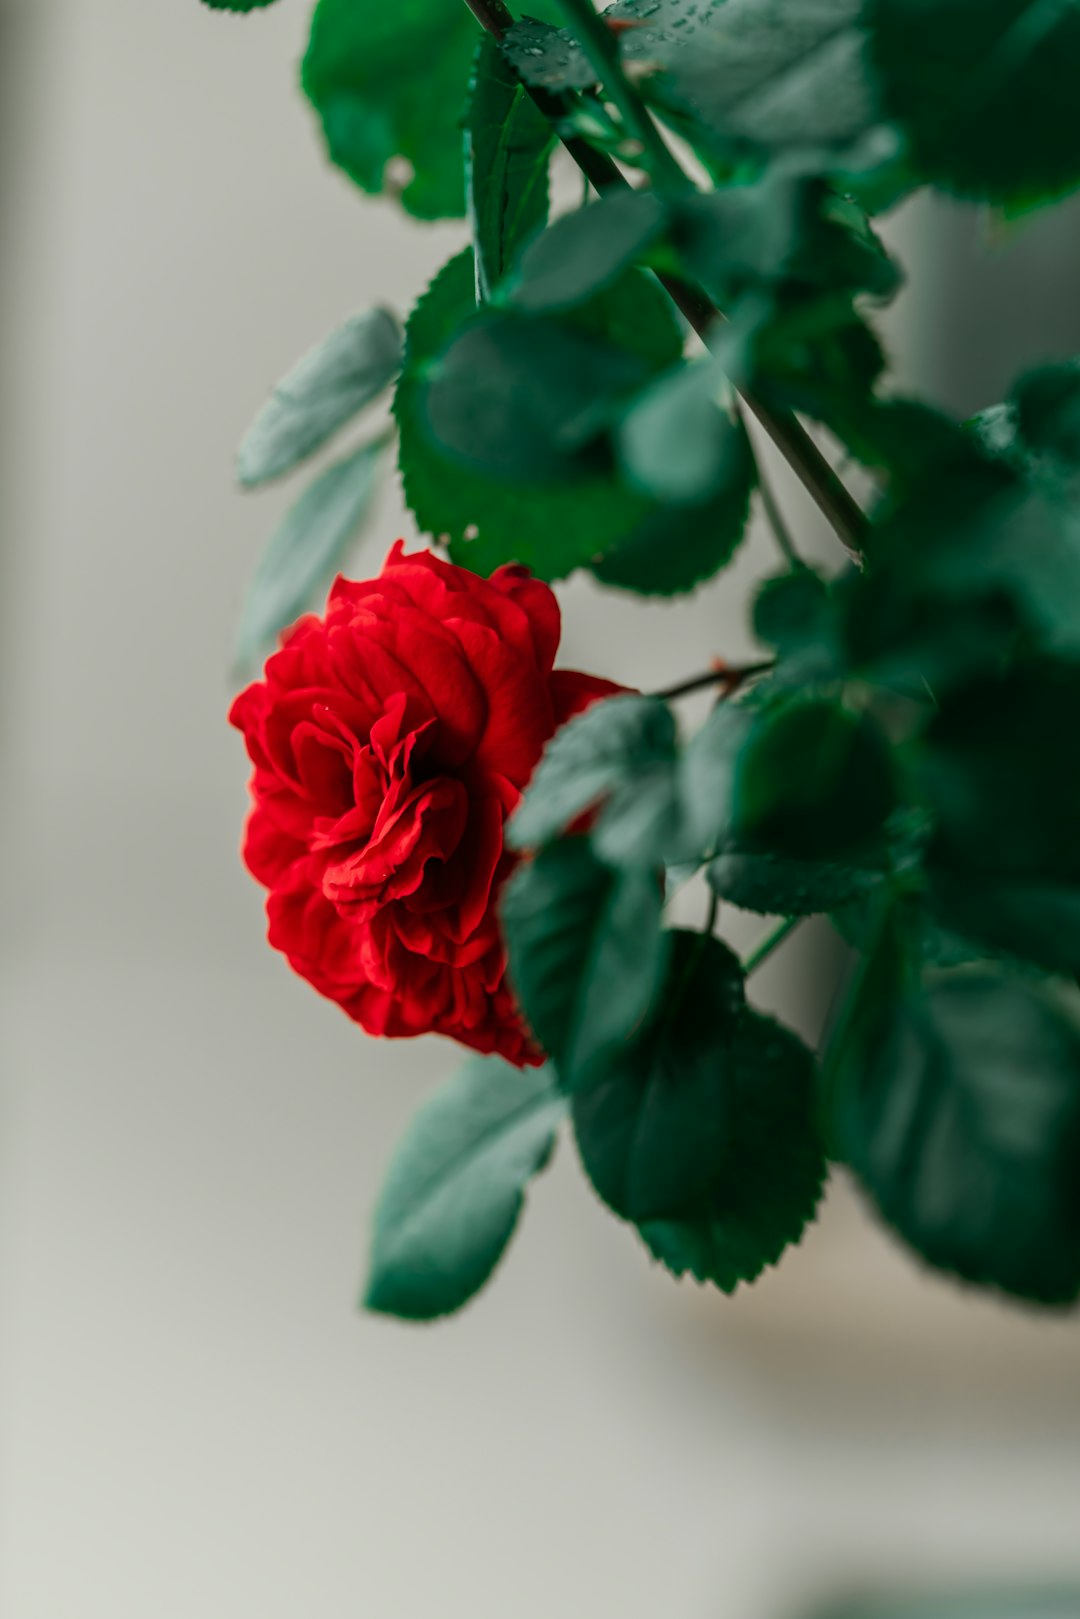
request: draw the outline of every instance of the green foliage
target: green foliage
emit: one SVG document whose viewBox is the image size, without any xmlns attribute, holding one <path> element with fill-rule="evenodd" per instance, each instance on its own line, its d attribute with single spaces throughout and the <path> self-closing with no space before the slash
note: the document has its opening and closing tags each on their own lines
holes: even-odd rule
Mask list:
<svg viewBox="0 0 1080 1619">
<path fill-rule="evenodd" d="M 677 1274 L 689 1273 L 728 1292 L 755 1277 L 797 1239 L 814 1212 L 824 1178 L 824 1158 L 814 1122 L 814 1070 L 810 1053 L 785 1029 L 745 1008 L 739 963 L 721 943 L 690 933 L 675 934 L 667 982 L 656 1016 L 633 1043 L 612 1053 L 598 1077 L 573 1100 L 574 1128 L 584 1166 L 600 1197 L 620 1216 L 635 1223 L 653 1254 Z"/>
<path fill-rule="evenodd" d="M 519 249 L 546 222 L 548 207 L 548 165 L 555 134 L 528 97 L 492 39 L 485 34 L 477 48 L 465 121 L 465 162 L 467 210 L 471 224 L 478 296 L 486 300 L 505 277 Z"/>
<path fill-rule="evenodd" d="M 503 896 L 501 914 L 510 957 L 510 976 L 531 1029 L 556 1064 L 561 1084 L 570 1091 L 581 1085 L 604 1055 L 630 1038 L 651 1011 L 662 981 L 667 939 L 660 931 L 662 892 L 657 875 L 648 870 L 615 871 L 598 862 L 586 839 L 576 838 L 548 846 L 516 872 Z"/>
<path fill-rule="evenodd" d="M 1080 970 L 1080 757 L 1061 742 L 1071 734 L 1080 701 L 1080 665 L 1038 662 L 1019 667 L 1003 678 L 980 681 L 949 697 L 926 729 L 920 752 L 926 795 L 934 810 L 934 834 L 926 857 L 933 906 L 941 921 L 984 944 L 1072 974 Z"/>
<path fill-rule="evenodd" d="M 389 311 L 377 307 L 348 321 L 304 357 L 278 384 L 245 436 L 237 455 L 237 478 L 244 487 L 255 487 L 285 474 L 314 453 L 361 410 L 387 390 L 399 372 L 402 355 L 402 337 L 397 321 Z"/>
<path fill-rule="evenodd" d="M 624 59 L 653 71 L 644 86 L 651 99 L 703 143 L 710 155 L 734 161 L 816 151 L 842 169 L 845 153 L 858 161 L 860 144 L 871 158 L 879 111 L 861 23 L 862 0 L 829 0 L 809 8 L 800 0 L 646 0 L 626 0 L 609 8 L 612 17 L 634 25 L 619 36 Z M 592 81 L 589 68 L 570 34 L 523 22 L 511 31 L 506 47 L 511 60 L 526 79 L 553 89 L 580 88 Z M 877 144 L 889 153 L 887 142 L 879 135 Z"/>
<path fill-rule="evenodd" d="M 394 400 L 403 491 L 418 528 L 479 574 L 515 562 L 552 581 L 586 568 L 603 584 L 659 596 L 693 590 L 736 556 L 756 489 L 783 556 L 783 570 L 754 584 L 749 621 L 766 659 L 690 678 L 679 692 L 714 686 L 712 711 L 686 735 L 667 700 L 630 694 L 594 705 L 554 736 L 509 826 L 499 889 L 511 984 L 552 1068 L 523 1077 L 481 1063 L 422 1114 L 393 1171 L 376 1224 L 374 1307 L 422 1317 L 455 1308 L 483 1282 L 511 1232 L 525 1180 L 545 1161 L 565 1093 L 587 1172 L 601 1197 L 670 1269 L 731 1289 L 775 1260 L 811 1218 L 824 1176 L 823 1134 L 892 1224 L 929 1263 L 1025 1298 L 1061 1304 L 1080 1295 L 1080 1045 L 1067 986 L 1080 974 L 1080 770 L 1071 740 L 1080 701 L 1080 362 L 1057 356 L 1020 376 L 1005 399 L 966 424 L 891 389 L 875 321 L 903 278 L 869 221 L 919 183 L 992 203 L 1014 217 L 1080 184 L 1080 128 L 1074 115 L 1080 10 L 1044 0 L 618 0 L 601 23 L 582 5 L 552 8 L 583 32 L 522 19 L 496 44 L 459 0 L 403 0 L 396 8 L 318 0 L 302 76 L 335 160 L 366 191 L 392 190 L 421 218 L 467 215 L 472 246 L 449 261 L 408 317 L 404 342 L 384 310 L 348 322 L 279 385 L 240 449 L 241 482 L 265 483 L 311 455 L 398 376 Z M 852 982 L 816 1087 L 814 1058 L 794 1037 L 746 1006 L 743 968 L 713 935 L 665 931 L 663 911 L 674 884 L 703 873 L 722 929 L 730 906 L 783 921 L 829 913 L 855 952 Z M 246 606 L 238 657 L 249 665 L 323 587 L 369 510 L 379 453 L 371 444 L 317 478 L 273 537 Z M 812 570 L 756 460 L 754 419 L 773 439 L 853 554 Z M 548 159 L 558 136 L 589 176 L 597 196 L 548 223 Z M 686 173 L 660 123 L 694 151 Z"/>
<path fill-rule="evenodd" d="M 680 338 L 661 291 L 635 270 L 566 317 L 524 316 L 501 307 L 476 311 L 472 255 L 463 253 L 449 263 L 417 306 L 407 326 L 405 366 L 393 406 L 401 431 L 400 463 L 405 496 L 421 529 L 447 538 L 454 560 L 484 574 L 513 558 L 549 580 L 590 565 L 613 583 L 664 594 L 685 590 L 724 564 L 741 537 L 746 517 L 752 468 L 744 445 L 730 456 L 727 481 L 698 503 L 671 509 L 632 488 L 618 473 L 608 436 L 623 417 L 625 395 L 666 370 L 679 355 Z"/>
<path fill-rule="evenodd" d="M 631 817 L 637 825 L 649 814 L 650 777 L 659 778 L 661 819 L 669 801 L 666 784 L 676 750 L 675 724 L 669 708 L 657 700 L 629 694 L 594 704 L 561 729 L 548 746 L 535 772 L 524 801 L 508 827 L 508 842 L 522 850 L 553 841 L 586 811 L 599 811 L 592 821 L 591 836 L 602 844 L 611 842 L 611 831 L 617 836 Z M 649 864 L 649 853 L 639 857 L 630 863 Z"/>
<path fill-rule="evenodd" d="M 509 1242 L 522 1209 L 526 1184 L 548 1164 L 567 1102 L 555 1091 L 548 1068 L 515 1070 L 497 1058 L 475 1058 L 416 1114 L 392 1161 L 375 1213 L 370 1267 L 364 1301 L 371 1310 L 411 1320 L 430 1320 L 458 1310 L 485 1284 Z"/>
<path fill-rule="evenodd" d="M 912 980 L 893 931 L 886 927 L 857 983 L 854 1000 L 830 1060 L 830 1084 L 839 1144 L 887 1221 L 927 1260 L 966 1279 L 1047 1304 L 1069 1304 L 1080 1294 L 1080 1180 L 1075 1172 L 1080 1146 L 1080 1030 L 1053 995 L 1036 983 L 986 969 L 930 976 L 923 984 Z"/>
<path fill-rule="evenodd" d="M 725 849 L 706 867 L 708 884 L 719 897 L 744 910 L 767 915 L 802 916 L 831 913 L 864 898 L 880 886 L 887 876 L 883 866 L 825 859 L 798 859 L 776 854 L 751 852 L 736 845 Z"/>
<path fill-rule="evenodd" d="M 207 5 L 210 9 L 245 13 L 255 9 L 261 9 L 275 2 L 275 0 L 203 0 L 203 4 Z"/>
<path fill-rule="evenodd" d="M 280 633 L 316 602 L 339 569 L 370 513 L 378 487 L 378 476 L 387 441 L 378 439 L 325 470 L 296 501 L 272 535 L 249 586 L 237 633 L 234 660 L 239 672 L 249 673 L 276 641 Z"/>
<path fill-rule="evenodd" d="M 870 0 L 866 15 L 874 65 L 888 112 L 905 128 L 917 167 L 929 180 L 965 196 L 1026 201 L 1059 194 L 1080 182 L 1080 136 L 1075 117 L 1075 83 L 1080 64 L 1080 17 L 1072 6 L 1046 5 L 1043 0 Z"/>
<path fill-rule="evenodd" d="M 409 212 L 426 219 L 461 216 L 465 200 L 460 125 L 469 71 L 480 34 L 466 7 L 443 0 L 397 0 L 393 6 L 357 3 L 353 0 L 318 0 L 302 70 L 302 86 L 321 118 L 329 157 L 364 191 L 377 194 L 388 188 L 387 166 L 396 158 L 407 164 L 411 177 L 400 188 L 400 199 Z M 424 84 L 418 92 L 417 70 Z"/>
<path fill-rule="evenodd" d="M 895 773 L 888 742 L 868 714 L 854 714 L 828 698 L 801 697 L 766 707 L 756 719 L 740 753 L 734 787 L 732 838 L 743 847 L 787 854 L 795 858 L 828 860 L 877 847 L 887 820 L 897 804 Z"/>
</svg>

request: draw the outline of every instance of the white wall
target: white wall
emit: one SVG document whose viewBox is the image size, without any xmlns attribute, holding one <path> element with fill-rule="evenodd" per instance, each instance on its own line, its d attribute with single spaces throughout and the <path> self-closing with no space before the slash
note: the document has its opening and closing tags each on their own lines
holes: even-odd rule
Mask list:
<svg viewBox="0 0 1080 1619">
<path fill-rule="evenodd" d="M 357 307 L 388 297 L 403 308 L 461 237 L 458 228 L 423 229 L 358 196 L 324 165 L 294 78 L 307 7 L 293 0 L 248 20 L 216 15 L 187 0 L 8 0 L 0 151 L 0 514 L 3 524 L 0 678 L 4 796 L 0 1110 L 0 1606 L 1 1619 L 548 1619 L 555 1614 L 643 1619 L 763 1619 L 856 1578 L 1068 1571 L 1077 1561 L 1076 1469 L 1080 1459 L 1075 1332 L 1007 1322 L 998 1306 L 963 1307 L 915 1274 L 842 1200 L 808 1244 L 754 1295 L 732 1303 L 675 1287 L 591 1201 L 569 1152 L 537 1189 L 522 1233 L 494 1288 L 458 1322 L 425 1332 L 364 1318 L 353 1309 L 368 1213 L 387 1152 L 418 1099 L 455 1059 L 445 1046 L 371 1043 L 264 948 L 259 894 L 235 858 L 246 776 L 239 741 L 226 727 L 228 639 L 243 580 L 288 492 L 244 499 L 230 489 L 230 449 L 267 385 L 312 341 Z M 573 585 L 564 660 L 650 685 L 741 649 L 731 579 L 681 607 L 649 608 Z M 407 521 L 391 488 L 371 566 Z M 785 969 L 764 978 L 765 999 L 785 994 Z"/>
</svg>

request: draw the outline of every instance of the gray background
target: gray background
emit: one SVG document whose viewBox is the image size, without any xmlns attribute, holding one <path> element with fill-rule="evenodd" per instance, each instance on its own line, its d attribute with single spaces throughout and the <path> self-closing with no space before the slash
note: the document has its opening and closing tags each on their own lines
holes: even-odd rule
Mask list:
<svg viewBox="0 0 1080 1619">
<path fill-rule="evenodd" d="M 293 0 L 247 20 L 213 14 L 189 0 L 9 0 L 0 10 L 0 402 L 2 862 L 0 1137 L 0 1614 L 6 1619 L 550 1619 L 557 1614 L 653 1619 L 774 1619 L 851 1584 L 1068 1575 L 1078 1568 L 1078 1335 L 924 1280 L 840 1189 L 805 1245 L 753 1293 L 731 1302 L 675 1286 L 591 1200 L 568 1148 L 534 1192 L 528 1218 L 496 1286 L 459 1320 L 430 1332 L 363 1318 L 354 1308 L 368 1213 L 388 1151 L 418 1100 L 456 1059 L 445 1045 L 370 1042 L 264 947 L 260 894 L 235 857 L 246 777 L 239 739 L 226 728 L 228 646 L 243 582 L 290 491 L 241 498 L 230 486 L 230 450 L 264 392 L 286 366 L 344 316 L 378 298 L 404 308 L 461 238 L 459 227 L 421 228 L 358 196 L 326 167 L 294 82 L 307 8 Z M 939 288 L 910 300 L 893 335 L 905 364 L 966 408 L 998 390 L 1015 354 L 1079 347 L 1068 236 L 1044 225 L 982 271 L 977 294 L 951 297 L 950 280 L 974 255 L 969 218 L 925 210 L 900 227 Z M 572 585 L 563 660 L 650 686 L 743 650 L 738 590 L 770 557 L 757 541 L 729 578 L 687 603 L 660 608 Z M 761 978 L 761 998 L 800 1017 L 800 988 L 824 948 L 811 937 Z M 361 566 L 372 569 L 407 522 L 393 486 Z"/>
</svg>

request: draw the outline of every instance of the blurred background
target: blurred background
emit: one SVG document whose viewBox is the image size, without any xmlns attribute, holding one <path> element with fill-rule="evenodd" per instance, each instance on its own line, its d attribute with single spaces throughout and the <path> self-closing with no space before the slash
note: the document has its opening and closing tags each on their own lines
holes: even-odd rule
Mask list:
<svg viewBox="0 0 1080 1619">
<path fill-rule="evenodd" d="M 593 1200 L 568 1149 L 535 1188 L 524 1226 L 495 1285 L 456 1322 L 414 1330 L 357 1313 L 369 1213 L 389 1151 L 418 1102 L 457 1060 L 443 1043 L 377 1044 L 314 994 L 263 943 L 262 897 L 236 858 L 247 776 L 239 738 L 225 727 L 232 632 L 245 580 L 292 490 L 242 497 L 231 486 L 231 450 L 271 384 L 314 341 L 374 300 L 405 309 L 463 236 L 463 227 L 423 228 L 358 195 L 326 165 L 295 79 L 309 8 L 296 0 L 244 20 L 185 0 L 0 0 L 0 882 L 0 1616 L 4 1619 L 578 1619 L 806 1619 L 816 1612 L 898 1619 L 907 1594 L 986 1595 L 994 1619 L 1080 1614 L 1080 1348 L 1078 1327 L 975 1297 L 920 1274 L 841 1184 L 803 1245 L 755 1289 L 730 1301 L 673 1283 Z M 1003 237 L 967 211 L 919 203 L 891 225 L 916 282 L 888 323 L 901 374 L 964 412 L 995 400 L 1019 365 L 1080 350 L 1080 217 L 1074 211 Z M 745 649 L 737 601 L 769 554 L 749 545 L 734 572 L 687 603 L 652 607 L 575 582 L 565 590 L 564 662 L 653 687 Z M 805 1028 L 826 945 L 801 936 L 759 979 L 760 999 Z M 411 526 L 389 479 L 363 571 Z M 801 533 L 814 521 L 788 483 L 780 484 Z"/>
</svg>

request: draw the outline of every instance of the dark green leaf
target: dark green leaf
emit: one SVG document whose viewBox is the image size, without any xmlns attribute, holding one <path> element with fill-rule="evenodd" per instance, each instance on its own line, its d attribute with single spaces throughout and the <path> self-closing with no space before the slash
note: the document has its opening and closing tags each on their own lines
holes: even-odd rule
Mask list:
<svg viewBox="0 0 1080 1619">
<path fill-rule="evenodd" d="M 757 639 L 786 657 L 809 653 L 823 654 L 823 661 L 833 655 L 833 617 L 829 586 L 819 574 L 807 567 L 798 567 L 763 581 L 755 594 L 752 610 L 753 631 Z"/>
<path fill-rule="evenodd" d="M 712 531 L 704 526 L 700 535 L 683 514 L 670 515 L 605 471 L 564 485 L 498 482 L 441 452 L 426 427 L 423 406 L 427 370 L 475 309 L 472 256 L 466 252 L 448 263 L 412 313 L 406 332 L 406 361 L 393 406 L 401 431 L 400 463 L 406 499 L 422 531 L 449 538 L 453 560 L 483 574 L 510 560 L 522 561 L 542 578 L 557 579 L 620 548 L 632 548 L 640 535 L 643 549 L 655 543 L 655 561 L 645 554 L 637 576 L 623 581 L 633 588 L 665 590 L 674 568 L 673 589 L 685 589 L 708 572 L 715 550 Z M 639 275 L 609 290 L 602 301 L 604 331 L 659 372 L 677 358 L 680 342 L 665 295 Z M 587 322 L 587 309 L 575 317 Z"/>
<path fill-rule="evenodd" d="M 620 461 L 631 483 L 654 498 L 677 505 L 695 505 L 723 493 L 734 519 L 732 549 L 742 533 L 756 472 L 753 453 L 724 374 L 713 361 L 705 360 L 679 366 L 637 396 L 620 422 L 617 437 Z"/>
<path fill-rule="evenodd" d="M 830 913 L 865 897 L 881 885 L 886 874 L 880 865 L 819 861 L 801 861 L 768 854 L 756 854 L 733 848 L 722 852 L 707 868 L 706 876 L 711 887 L 721 898 L 742 909 L 766 915 L 795 916 Z"/>
<path fill-rule="evenodd" d="M 424 398 L 426 420 L 439 448 L 495 479 L 564 482 L 592 477 L 603 464 L 587 453 L 612 419 L 619 401 L 645 382 L 650 374 L 645 362 L 636 355 L 584 332 L 551 320 L 525 318 L 500 312 L 484 315 L 459 335 L 429 372 Z"/>
<path fill-rule="evenodd" d="M 255 9 L 263 8 L 275 2 L 275 0 L 203 0 L 203 3 L 211 9 L 245 13 Z"/>
<path fill-rule="evenodd" d="M 595 203 L 560 217 L 529 246 L 521 260 L 512 290 L 514 304 L 529 312 L 551 312 L 576 306 L 612 284 L 629 267 L 638 261 L 665 227 L 667 212 L 662 202 L 650 192 L 627 192 L 603 197 Z"/>
<path fill-rule="evenodd" d="M 247 671 L 258 663 L 283 630 L 313 605 L 334 576 L 371 509 L 385 443 L 376 441 L 328 468 L 306 489 L 273 533 L 246 594 L 236 641 L 235 660 L 238 669 Z"/>
<path fill-rule="evenodd" d="M 596 74 L 569 31 L 532 18 L 524 18 L 512 26 L 503 39 L 502 48 L 507 59 L 523 82 L 541 88 L 557 91 L 585 90 L 596 83 Z"/>
<path fill-rule="evenodd" d="M 756 183 L 698 195 L 671 206 L 671 235 L 688 269 L 726 310 L 742 294 L 767 288 L 784 291 L 787 297 L 838 297 L 863 291 L 883 300 L 897 292 L 901 278 L 896 267 L 858 209 L 828 192 L 820 181 L 771 173 Z"/>
<path fill-rule="evenodd" d="M 687 592 L 719 572 L 730 561 L 746 530 L 750 485 L 734 476 L 730 485 L 696 506 L 654 506 L 641 522 L 592 565 L 592 571 L 603 583 L 647 595 L 671 596 Z M 756 476 L 753 466 L 746 470 Z"/>
<path fill-rule="evenodd" d="M 1080 666 L 1039 663 L 1017 669 L 1005 678 L 977 683 L 945 700 L 927 730 L 919 755 L 922 788 L 935 817 L 935 831 L 927 856 L 932 902 L 941 921 L 994 948 L 1007 950 L 1053 969 L 1080 969 L 1080 759 L 1069 745 L 1080 703 Z"/>
<path fill-rule="evenodd" d="M 688 850 L 693 850 L 703 858 L 714 854 L 727 840 L 731 830 L 735 808 L 735 788 L 740 757 L 754 723 L 752 712 L 729 700 L 716 706 L 703 726 L 692 739 L 680 758 L 680 793 Z"/>
<path fill-rule="evenodd" d="M 1080 68 L 1080 15 L 1073 6 L 1037 0 L 871 0 L 865 13 L 874 64 L 888 112 L 905 126 L 920 171 L 937 184 L 967 197 L 1030 202 L 1070 190 L 1080 179 L 1080 129 L 1075 114 L 1075 87 Z"/>
<path fill-rule="evenodd" d="M 888 1222 L 930 1263 L 973 1281 L 1045 1303 L 1070 1303 L 1080 1289 L 1080 1034 L 1043 988 L 984 969 L 934 977 L 922 988 L 905 983 L 894 940 L 886 933 L 862 979 L 839 1052 L 832 1057 L 832 1095 L 841 1148 Z"/>
<path fill-rule="evenodd" d="M 347 422 L 388 388 L 401 368 L 402 336 L 396 318 L 386 309 L 375 308 L 349 320 L 303 358 L 277 385 L 243 440 L 237 455 L 237 477 L 244 487 L 254 487 L 284 474 L 315 452 Z"/>
<path fill-rule="evenodd" d="M 479 294 L 486 300 L 503 279 L 520 248 L 546 222 L 548 203 L 548 163 L 554 135 L 551 127 L 524 92 L 491 36 L 485 34 L 477 48 L 465 126 L 465 152 L 467 208 L 471 223 Z"/>
<path fill-rule="evenodd" d="M 635 1043 L 614 1053 L 595 1082 L 573 1099 L 574 1125 L 585 1168 L 600 1196 L 621 1216 L 636 1223 L 653 1254 L 677 1274 L 688 1272 L 729 1292 L 777 1260 L 813 1215 L 824 1178 L 824 1158 L 814 1122 L 814 1073 L 811 1055 L 791 1033 L 743 1007 L 740 964 L 721 943 L 698 934 L 676 933 L 667 984 L 657 1018 Z"/>
<path fill-rule="evenodd" d="M 938 453 L 925 475 L 882 521 L 870 542 L 874 568 L 851 588 L 845 612 L 853 658 L 868 665 L 881 656 L 897 667 L 906 659 L 912 674 L 936 687 L 994 667 L 1012 652 L 1021 633 L 1046 650 L 1069 652 L 1080 649 L 1080 631 L 1071 605 L 1080 594 L 1080 514 L 1004 463 L 988 459 L 971 436 L 956 429 L 950 453 Z"/>
<path fill-rule="evenodd" d="M 670 764 L 675 757 L 675 725 L 670 710 L 657 699 L 627 694 L 596 703 L 564 725 L 549 743 L 532 778 L 523 801 L 507 827 L 507 842 L 518 849 L 540 846 L 561 835 L 582 813 L 608 800 L 614 791 L 627 786 L 633 793 L 642 776 L 654 766 Z"/>
<path fill-rule="evenodd" d="M 732 840 L 741 848 L 804 860 L 844 861 L 873 850 L 880 840 L 886 820 L 898 804 L 895 772 L 888 743 L 869 714 L 854 714 L 832 700 L 814 698 L 799 698 L 766 707 L 758 716 L 737 761 L 732 820 Z"/>
<path fill-rule="evenodd" d="M 302 70 L 303 88 L 321 117 L 329 155 L 364 190 L 375 194 L 388 188 L 388 164 L 395 158 L 407 165 L 410 175 L 400 199 L 409 211 L 422 218 L 458 217 L 465 211 L 461 121 L 470 66 L 479 34 L 466 6 L 439 0 L 396 0 L 393 5 L 359 3 L 355 0 L 319 0 L 313 17 L 310 39 Z"/>
<path fill-rule="evenodd" d="M 370 1269 L 364 1301 L 368 1309 L 412 1320 L 429 1320 L 458 1310 L 484 1285 L 508 1244 L 520 1214 L 527 1182 L 547 1165 L 566 1106 L 546 1068 L 515 1070 L 497 1058 L 475 1058 L 415 1116 L 394 1158 L 376 1209 Z"/>
<path fill-rule="evenodd" d="M 660 930 L 662 891 L 658 875 L 638 870 L 615 872 L 599 863 L 582 837 L 551 845 L 517 870 L 504 892 L 501 914 L 508 947 L 511 979 L 533 1033 L 556 1064 L 562 1084 L 569 1090 L 581 1084 L 599 1059 L 629 1039 L 651 1011 L 662 978 L 667 938 Z"/>
<path fill-rule="evenodd" d="M 677 118 L 691 139 L 731 158 L 808 153 L 837 170 L 856 176 L 896 159 L 896 143 L 880 126 L 882 119 L 861 21 L 861 0 L 683 0 L 627 0 L 608 9 L 610 17 L 630 25 L 619 37 L 623 60 L 635 64 L 645 94 Z M 505 47 L 521 77 L 552 90 L 585 89 L 596 77 L 571 33 L 523 22 L 511 29 Z"/>
</svg>

